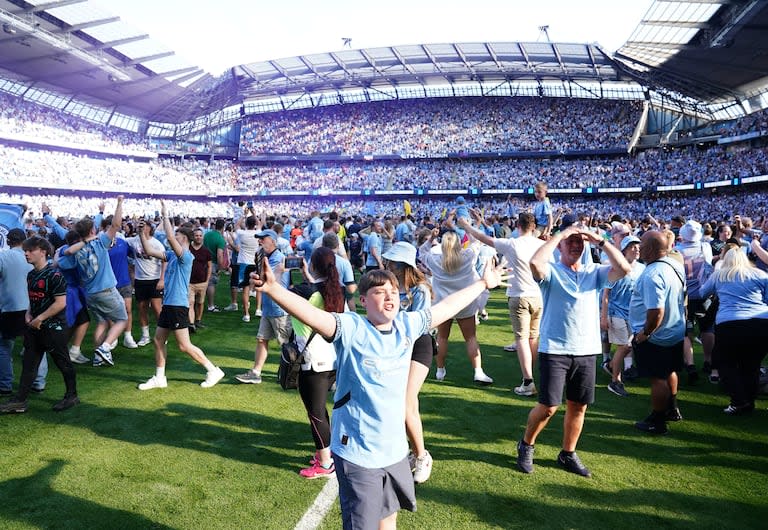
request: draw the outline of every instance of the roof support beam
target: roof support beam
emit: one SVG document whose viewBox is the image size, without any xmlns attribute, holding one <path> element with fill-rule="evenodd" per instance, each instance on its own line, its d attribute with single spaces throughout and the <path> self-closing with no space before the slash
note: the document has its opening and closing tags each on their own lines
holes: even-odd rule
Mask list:
<svg viewBox="0 0 768 530">
<path fill-rule="evenodd" d="M 164 52 L 147 56 L 135 58 L 122 64 L 124 66 L 131 66 L 136 65 L 171 56 L 175 56 L 175 52 L 171 51 L 167 51 L 169 52 Z"/>
<path fill-rule="evenodd" d="M 139 41 L 145 40 L 149 38 L 149 34 L 143 34 L 106 42 L 86 49 L 88 51 L 94 51 L 102 49 L 113 48 L 121 45 Z"/>
<path fill-rule="evenodd" d="M 71 26 L 65 25 L 65 27 L 50 31 L 53 33 L 70 33 L 81 30 L 102 25 L 120 21 L 122 19 L 118 16 L 111 17 L 95 20 L 85 22 L 77 24 Z"/>
</svg>

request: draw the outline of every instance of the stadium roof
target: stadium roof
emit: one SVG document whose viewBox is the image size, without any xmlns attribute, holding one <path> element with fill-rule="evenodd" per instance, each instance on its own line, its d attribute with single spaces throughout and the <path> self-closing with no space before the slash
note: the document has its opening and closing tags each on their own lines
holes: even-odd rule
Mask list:
<svg viewBox="0 0 768 530">
<path fill-rule="evenodd" d="M 250 63 L 232 68 L 216 79 L 183 60 L 138 30 L 83 0 L 0 0 L 0 77 L 18 82 L 12 93 L 25 96 L 27 90 L 47 91 L 65 97 L 59 107 L 67 113 L 70 99 L 106 109 L 104 121 L 114 112 L 161 124 L 192 124 L 189 130 L 238 118 L 235 108 L 246 102 L 246 112 L 313 105 L 354 101 L 435 95 L 575 95 L 601 97 L 604 85 L 623 86 L 627 93 L 640 93 L 643 87 L 670 92 L 704 105 L 729 101 L 750 101 L 749 109 L 733 103 L 739 114 L 768 104 L 759 100 L 768 79 L 768 2 L 744 0 L 656 1 L 614 60 L 596 44 L 497 42 L 421 44 L 329 52 Z M 520 92 L 520 86 L 526 86 L 534 92 Z"/>
<path fill-rule="evenodd" d="M 616 58 L 638 72 L 640 82 L 652 89 L 662 88 L 672 90 L 706 104 L 722 103 L 735 100 L 752 102 L 751 111 L 768 105 L 766 101 L 760 102 L 758 97 L 768 91 L 768 2 L 761 0 L 657 0 L 652 5 L 628 40 L 615 54 Z"/>
</svg>

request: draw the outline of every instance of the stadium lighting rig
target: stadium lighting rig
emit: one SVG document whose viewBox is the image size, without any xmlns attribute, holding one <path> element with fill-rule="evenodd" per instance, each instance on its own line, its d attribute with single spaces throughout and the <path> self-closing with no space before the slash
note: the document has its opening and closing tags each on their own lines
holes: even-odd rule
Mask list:
<svg viewBox="0 0 768 530">
<path fill-rule="evenodd" d="M 132 79 L 121 69 L 116 67 L 102 57 L 78 48 L 66 40 L 44 29 L 40 25 L 0 9 L 0 20 L 5 33 L 12 34 L 19 32 L 26 33 L 37 39 L 66 53 L 98 68 L 107 73 L 110 80 L 121 81 L 128 81 Z"/>
</svg>

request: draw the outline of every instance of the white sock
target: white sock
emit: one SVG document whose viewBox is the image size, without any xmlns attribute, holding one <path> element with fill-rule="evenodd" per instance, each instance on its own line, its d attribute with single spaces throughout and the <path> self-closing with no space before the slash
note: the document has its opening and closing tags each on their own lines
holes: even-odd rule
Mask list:
<svg viewBox="0 0 768 530">
<path fill-rule="evenodd" d="M 107 342 L 103 342 L 100 347 L 104 350 L 109 351 L 111 351 L 111 343 Z"/>
<path fill-rule="evenodd" d="M 142 337 L 149 337 L 150 335 L 149 330 L 149 326 L 142 326 L 141 329 L 142 333 Z"/>
<path fill-rule="evenodd" d="M 81 353 L 81 349 L 80 346 L 72 345 L 71 345 L 69 349 L 69 353 L 72 354 L 79 354 Z"/>
<path fill-rule="evenodd" d="M 475 376 L 478 376 L 485 375 L 485 374 L 482 368 L 480 367 L 476 368 L 475 367 L 474 372 Z"/>
<path fill-rule="evenodd" d="M 125 331 L 124 333 L 124 337 L 127 338 L 132 338 L 132 334 L 131 331 Z"/>
<path fill-rule="evenodd" d="M 165 367 L 156 367 L 156 372 L 155 376 L 160 379 L 165 378 Z"/>
<path fill-rule="evenodd" d="M 216 370 L 216 367 L 210 360 L 206 360 L 203 364 L 207 372 L 212 372 Z"/>
<path fill-rule="evenodd" d="M 624 369 L 626 370 L 632 367 L 632 358 L 630 357 L 625 357 L 624 360 Z"/>
</svg>

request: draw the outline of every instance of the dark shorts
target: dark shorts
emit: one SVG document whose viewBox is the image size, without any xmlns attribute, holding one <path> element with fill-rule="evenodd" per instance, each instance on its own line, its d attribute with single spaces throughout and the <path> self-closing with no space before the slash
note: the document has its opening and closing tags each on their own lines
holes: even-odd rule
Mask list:
<svg viewBox="0 0 768 530">
<path fill-rule="evenodd" d="M 590 404 L 594 402 L 594 394 L 596 371 L 596 355 L 579 356 L 539 353 L 539 360 L 540 377 L 538 390 L 539 394 L 538 402 L 547 406 L 559 406 L 562 402 L 564 386 L 567 400 L 582 404 Z"/>
<path fill-rule="evenodd" d="M 671 373 L 682 370 L 684 364 L 683 353 L 683 341 L 671 346 L 660 346 L 647 341 L 638 344 L 633 341 L 633 353 L 638 370 L 639 376 L 663 379 L 668 378 Z"/>
<path fill-rule="evenodd" d="M 157 290 L 157 286 L 159 279 L 155 279 L 153 280 L 134 280 L 134 294 L 137 301 L 144 301 L 156 298 L 163 298 L 163 289 Z"/>
<path fill-rule="evenodd" d="M 90 322 L 90 316 L 86 307 L 84 305 L 75 317 L 74 323 L 72 327 L 73 329 L 78 326 L 86 323 Z"/>
<path fill-rule="evenodd" d="M 378 528 L 380 520 L 385 518 L 401 509 L 416 511 L 416 502 L 413 478 L 407 458 L 385 468 L 365 468 L 354 464 L 334 454 L 333 457 L 339 485 L 339 495 L 344 529 L 353 528 Z"/>
<path fill-rule="evenodd" d="M 157 327 L 174 330 L 188 328 L 190 324 L 189 317 L 189 308 L 181 306 L 173 306 L 163 305 L 157 323 Z"/>
<path fill-rule="evenodd" d="M 422 364 L 428 368 L 431 367 L 433 357 L 435 353 L 434 340 L 430 334 L 425 334 L 418 338 L 414 343 L 411 360 Z"/>
</svg>

